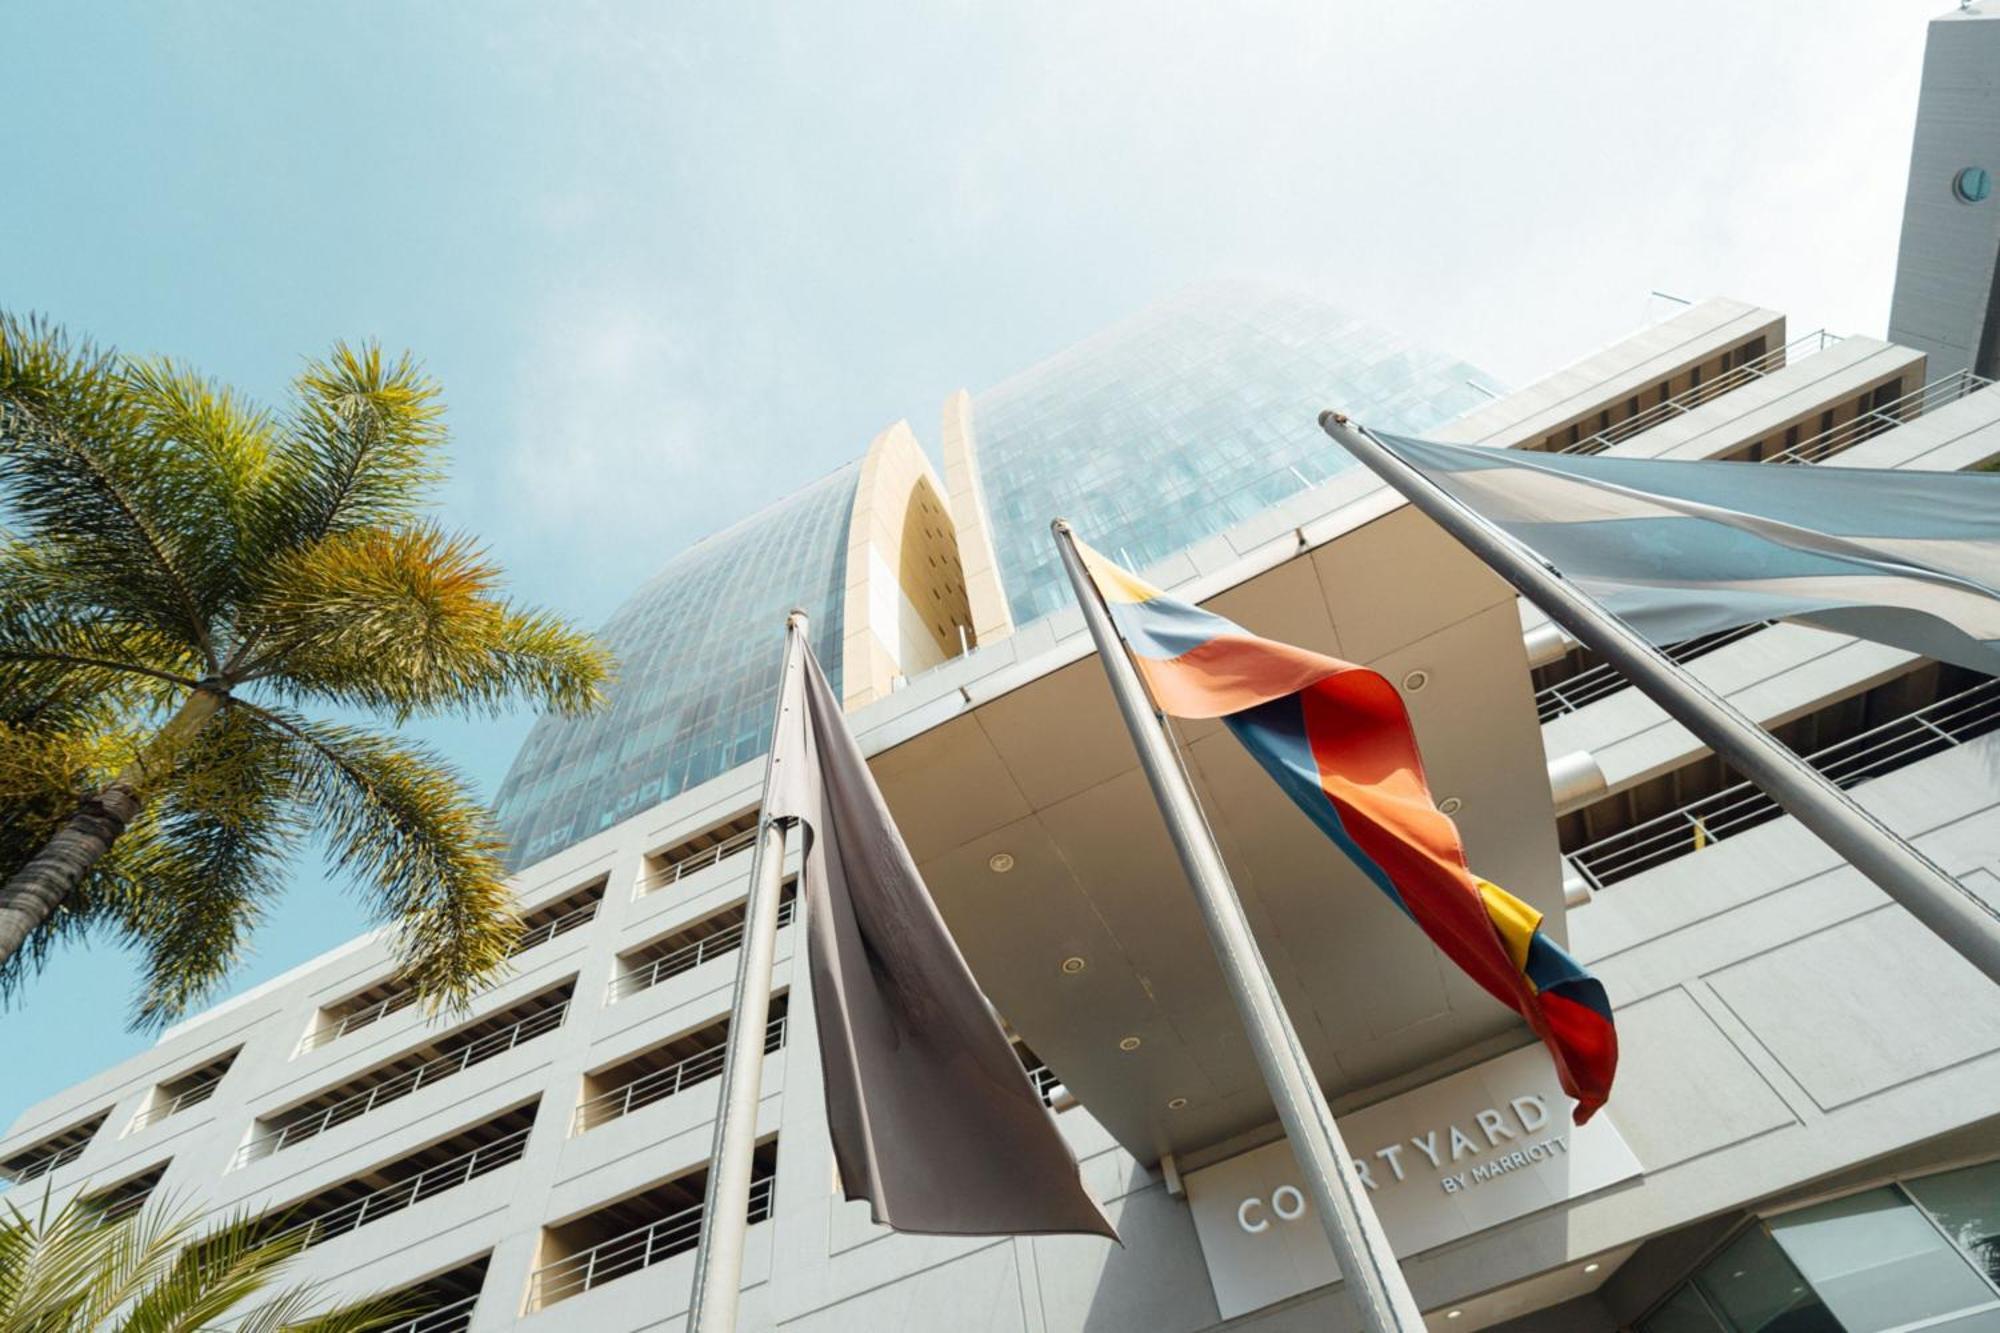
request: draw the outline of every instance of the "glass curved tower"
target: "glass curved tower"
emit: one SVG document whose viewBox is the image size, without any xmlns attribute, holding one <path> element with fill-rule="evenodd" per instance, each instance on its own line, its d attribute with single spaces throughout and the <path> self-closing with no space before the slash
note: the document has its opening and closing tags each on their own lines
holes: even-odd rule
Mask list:
<svg viewBox="0 0 2000 1333">
<path fill-rule="evenodd" d="M 499 790 L 495 811 L 512 847 L 511 864 L 526 865 L 762 754 L 768 745 L 779 664 L 779 633 L 789 609 L 800 606 L 811 617 L 813 646 L 837 692 L 841 686 L 845 555 L 860 464 L 855 462 L 678 555 L 632 597 L 599 632 L 620 663 L 607 708 L 583 717 L 542 716 L 534 726 Z"/>
<path fill-rule="evenodd" d="M 1213 283 L 1187 290 L 973 397 L 971 414 L 979 469 L 1002 584 L 1013 623 L 1025 624 L 1068 604 L 1070 595 L 1047 527 L 1052 516 L 1066 516 L 1085 540 L 1135 570 L 1180 551 L 1354 465 L 1354 461 L 1318 428 L 1319 411 L 1336 406 L 1381 429 L 1418 435 L 1486 400 L 1468 381 L 1490 382 L 1482 371 L 1362 323 L 1319 301 L 1253 284 Z"/>
<path fill-rule="evenodd" d="M 1068 516 L 1088 541 L 1137 569 L 1183 549 L 1355 464 L 1317 428 L 1317 412 L 1335 404 L 1389 430 L 1421 432 L 1478 404 L 1477 369 L 1365 325 L 1320 302 L 1261 286 L 1205 284 L 1159 304 L 975 396 L 953 395 L 943 422 L 950 497 L 905 424 L 879 435 L 863 458 L 680 555 L 634 595 L 602 631 L 621 664 L 610 707 L 592 717 L 540 719 L 506 777 L 495 806 L 517 866 L 540 859 L 764 753 L 778 668 L 777 628 L 793 604 L 811 613 L 815 650 L 849 709 L 889 692 L 905 677 L 1066 605 L 1069 596 L 1047 530 L 1052 515 Z"/>
</svg>

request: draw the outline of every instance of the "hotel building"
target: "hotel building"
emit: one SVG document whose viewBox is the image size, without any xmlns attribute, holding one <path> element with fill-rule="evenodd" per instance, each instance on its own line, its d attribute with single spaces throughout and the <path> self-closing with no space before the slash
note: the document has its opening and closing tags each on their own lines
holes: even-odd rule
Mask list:
<svg viewBox="0 0 2000 1333">
<path fill-rule="evenodd" d="M 852 463 L 686 551 L 637 592 L 604 630 L 625 665 L 613 704 L 595 717 L 539 721 L 498 794 L 526 929 L 507 974 L 466 1013 L 429 1018 L 400 986 L 384 940 L 368 935 L 175 1027 L 150 1050 L 30 1108 L 0 1142 L 12 1199 L 81 1192 L 110 1212 L 159 1196 L 280 1211 L 309 1238 L 298 1269 L 340 1293 L 405 1291 L 426 1308 L 409 1329 L 677 1330 L 686 1311 L 785 610 L 797 603 L 936 901 L 1123 1239 L 897 1236 L 839 1197 L 825 1127 L 797 901 L 781 925 L 747 1263 L 744 1327 L 798 1333 L 968 1329 L 1031 1333 L 1286 1333 L 1355 1325 L 1046 531 L 1054 515 L 1155 582 L 1255 630 L 1373 666 L 1404 690 L 1435 789 L 1480 872 L 1530 902 L 1611 992 L 1624 1054 L 1610 1107 L 1579 1131 L 1529 1031 L 1436 954 L 1213 723 L 1174 731 L 1281 989 L 1432 1327 L 1457 1330 L 2000 1330 L 2000 998 L 1990 983 L 1325 439 L 1316 413 L 1487 447 L 1801 466 L 1970 470 L 2000 459 L 2000 389 L 1964 367 L 1931 377 L 1924 351 L 1870 337 L 1798 332 L 1775 310 L 1710 299 L 1517 390 L 1301 297 L 1232 285 L 1192 290 L 982 392 L 953 394 L 930 441 L 898 422 Z M 1676 645 L 1672 653 L 1977 892 L 2000 902 L 2000 683 L 1879 645 L 1780 622 Z"/>
</svg>

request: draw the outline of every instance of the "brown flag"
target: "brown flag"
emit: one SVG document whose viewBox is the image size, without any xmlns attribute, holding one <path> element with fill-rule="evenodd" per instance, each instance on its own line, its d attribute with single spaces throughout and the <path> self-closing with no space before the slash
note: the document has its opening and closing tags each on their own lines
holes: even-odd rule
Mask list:
<svg viewBox="0 0 2000 1333">
<path fill-rule="evenodd" d="M 812 986 L 831 1137 L 846 1197 L 869 1199 L 874 1221 L 905 1232 L 959 1235 L 1090 1233 L 1117 1239 L 1115 1231 L 1080 1181 L 1078 1166 L 941 919 L 811 650 L 802 644 L 800 669 L 786 672 L 774 746 L 767 816 L 795 818 L 804 829 L 804 872 Z"/>
</svg>

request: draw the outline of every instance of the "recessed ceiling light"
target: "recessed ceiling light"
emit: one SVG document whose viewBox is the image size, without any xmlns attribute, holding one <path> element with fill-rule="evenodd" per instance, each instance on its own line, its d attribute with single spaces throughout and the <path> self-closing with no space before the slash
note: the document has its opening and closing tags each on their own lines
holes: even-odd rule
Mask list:
<svg viewBox="0 0 2000 1333">
<path fill-rule="evenodd" d="M 1077 956 L 1072 956 L 1063 959 L 1060 965 L 1060 970 L 1067 975 L 1076 975 L 1082 973 L 1087 965 L 1084 958 Z"/>
<path fill-rule="evenodd" d="M 1133 1035 L 1122 1038 L 1118 1044 L 1120 1051 L 1130 1052 L 1139 1048 L 1142 1043 L 1140 1037 Z"/>
<path fill-rule="evenodd" d="M 1003 874 L 1012 870 L 1016 864 L 1015 857 L 1010 853 L 1004 851 L 993 854 L 989 859 L 989 868 L 995 873 Z"/>
<path fill-rule="evenodd" d="M 1447 1312 L 1446 1319 L 1455 1319 L 1460 1318 L 1463 1313 L 1461 1309 L 1454 1309 Z"/>
<path fill-rule="evenodd" d="M 1409 672 L 1404 676 L 1402 684 L 1405 691 L 1413 693 L 1423 689 L 1429 681 L 1429 673 L 1421 668 Z"/>
<path fill-rule="evenodd" d="M 1462 799 L 1455 797 L 1447 797 L 1439 803 L 1438 808 L 1441 813 L 1448 815 L 1454 814 L 1462 808 L 1463 804 Z"/>
<path fill-rule="evenodd" d="M 1597 1272 L 1601 1268 L 1601 1264 L 1597 1262 L 1586 1263 L 1583 1269 L 1584 1273 L 1589 1274 Z"/>
<path fill-rule="evenodd" d="M 1184 1109 L 1188 1104 L 1188 1098 L 1184 1097 L 1174 1097 L 1167 1102 L 1168 1109 L 1175 1110 Z"/>
</svg>

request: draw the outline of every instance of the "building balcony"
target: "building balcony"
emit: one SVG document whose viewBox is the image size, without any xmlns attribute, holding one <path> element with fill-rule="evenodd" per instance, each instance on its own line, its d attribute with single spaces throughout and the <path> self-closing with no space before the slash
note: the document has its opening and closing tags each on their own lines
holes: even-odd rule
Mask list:
<svg viewBox="0 0 2000 1333">
<path fill-rule="evenodd" d="M 677 886 L 688 878 L 752 849 L 758 838 L 758 811 L 753 809 L 742 813 L 693 837 L 645 858 L 645 869 L 635 889 L 635 897 L 642 897 Z"/>
<path fill-rule="evenodd" d="M 1691 854 L 1783 815 L 1779 805 L 1748 781 L 1733 781 L 1710 793 L 1566 851 L 1566 860 L 1597 891 L 1677 858 Z M 1843 788 L 1858 785 L 2000 729 L 2000 679 L 1984 678 L 1935 701 L 1913 706 L 1887 720 L 1819 748 L 1803 756 L 1817 770 Z M 1941 681 L 1961 685 L 1971 674 L 1930 667 Z"/>
<path fill-rule="evenodd" d="M 300 1237 L 301 1248 L 310 1249 L 456 1189 L 522 1159 L 532 1129 L 537 1102 L 530 1101 L 414 1152 L 405 1155 L 275 1211 L 280 1220 L 269 1239 Z"/>
<path fill-rule="evenodd" d="M 544 1231 L 542 1261 L 531 1274 L 526 1309 L 531 1314 L 697 1248 L 709 1171 L 703 1167 Z M 753 1162 L 749 1220 L 754 1225 L 771 1217 L 774 1203 L 777 1142 L 775 1138 L 758 1145 Z"/>
<path fill-rule="evenodd" d="M 212 1099 L 224 1076 L 231 1067 L 240 1051 L 240 1046 L 196 1068 L 158 1085 L 124 1132 L 129 1135 Z"/>
<path fill-rule="evenodd" d="M 1597 454 L 1682 416 L 1737 389 L 1772 375 L 1804 358 L 1838 344 L 1842 338 L 1820 329 L 1762 354 L 1728 364 L 1703 379 L 1698 373 L 1687 389 L 1634 410 L 1611 424 L 1551 451 L 1567 454 Z"/>
<path fill-rule="evenodd" d="M 392 979 L 380 982 L 320 1010 L 317 1021 L 301 1040 L 295 1054 L 304 1054 L 348 1037 L 416 1004 L 418 995 L 399 981 Z M 516 958 L 595 920 L 607 882 L 601 877 L 592 884 L 528 912 L 522 916 L 523 931 L 510 948 L 508 958 Z"/>
<path fill-rule="evenodd" d="M 231 1163 L 233 1169 L 281 1152 L 505 1053 L 562 1026 L 574 986 L 573 979 L 460 1028 L 281 1113 L 259 1118 L 257 1132 L 238 1149 Z"/>
<path fill-rule="evenodd" d="M 585 1097 L 572 1115 L 571 1134 L 578 1135 L 720 1076 L 726 1059 L 729 1022 L 726 1018 L 644 1051 L 602 1072 L 584 1076 Z M 786 995 L 773 995 L 764 1048 L 766 1055 L 782 1050 L 787 1036 Z"/>
<path fill-rule="evenodd" d="M 741 902 L 682 927 L 665 936 L 619 955 L 616 973 L 607 988 L 606 1003 L 612 1005 L 741 948 L 747 901 Z M 796 906 L 796 880 L 784 884 L 777 923 L 780 929 L 792 923 Z"/>
<path fill-rule="evenodd" d="M 471 1326 L 490 1262 L 490 1253 L 394 1292 L 391 1298 L 399 1309 L 416 1311 L 405 1318 L 386 1327 L 380 1333 L 465 1333 Z"/>
<path fill-rule="evenodd" d="M 44 1138 L 0 1162 L 0 1177 L 13 1185 L 20 1185 L 43 1178 L 78 1160 L 85 1152 L 98 1130 L 110 1115 L 107 1109 Z"/>
<path fill-rule="evenodd" d="M 109 1187 L 83 1197 L 81 1207 L 102 1223 L 113 1223 L 135 1215 L 146 1205 L 164 1176 L 170 1163 L 163 1161 L 138 1174 Z"/>
</svg>

